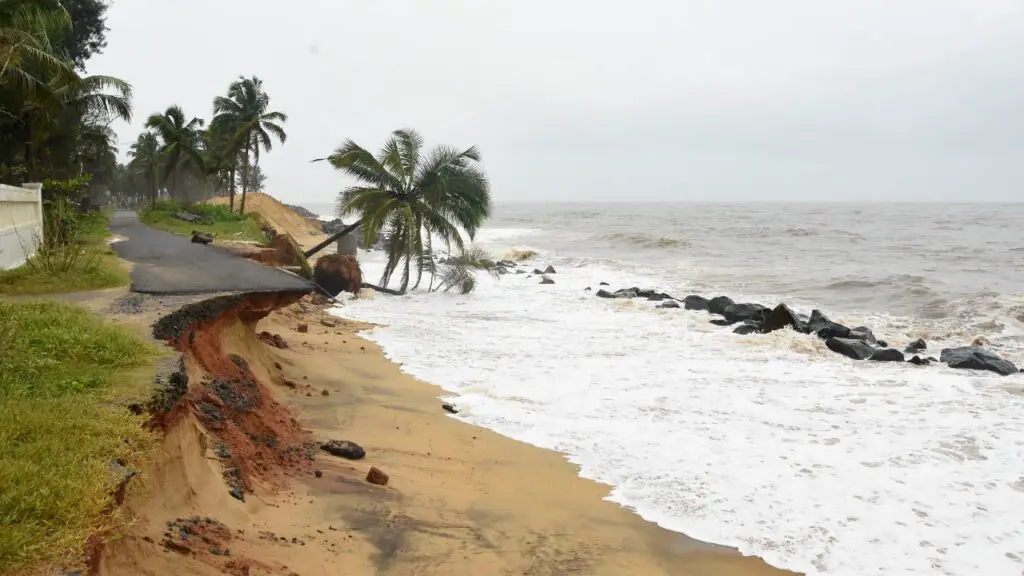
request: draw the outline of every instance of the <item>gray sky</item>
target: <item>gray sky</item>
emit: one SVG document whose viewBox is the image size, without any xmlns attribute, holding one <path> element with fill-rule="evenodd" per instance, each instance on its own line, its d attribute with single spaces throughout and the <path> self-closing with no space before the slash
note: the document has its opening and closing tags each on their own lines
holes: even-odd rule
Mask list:
<svg viewBox="0 0 1024 576">
<path fill-rule="evenodd" d="M 272 2 L 268 0 L 116 0 L 109 12 L 109 48 L 90 62 L 90 73 L 117 75 L 135 86 L 136 120 L 118 131 L 126 149 L 149 113 L 177 103 L 189 114 L 210 118 L 212 99 L 240 74 L 261 76 L 275 109 L 288 113 L 288 142 L 262 158 L 270 192 L 284 201 L 331 202 L 345 182 L 324 163 L 309 164 L 350 137 L 374 151 L 392 129 L 408 126 L 421 130 L 429 142 L 481 147 L 496 201 L 735 200 L 1024 200 L 1024 0 L 677 0 L 624 2 L 508 0 L 369 0 Z"/>
</svg>

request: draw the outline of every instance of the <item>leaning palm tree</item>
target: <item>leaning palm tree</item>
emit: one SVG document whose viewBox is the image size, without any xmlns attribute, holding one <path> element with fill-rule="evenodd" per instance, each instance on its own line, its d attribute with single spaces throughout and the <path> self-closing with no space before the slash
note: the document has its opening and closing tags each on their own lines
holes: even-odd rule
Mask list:
<svg viewBox="0 0 1024 576">
<path fill-rule="evenodd" d="M 227 97 L 217 97 L 214 101 L 214 122 L 222 123 L 233 127 L 235 131 L 235 140 L 242 155 L 242 194 L 240 206 L 240 212 L 244 213 L 245 201 L 248 187 L 250 159 L 254 166 L 259 167 L 260 149 L 269 153 L 275 138 L 283 144 L 288 137 L 280 123 L 287 122 L 287 114 L 269 110 L 270 99 L 263 87 L 262 81 L 254 76 L 249 78 L 241 77 L 230 85 Z"/>
<path fill-rule="evenodd" d="M 195 117 L 190 120 L 186 120 L 186 116 L 180 106 L 172 105 L 162 114 L 156 113 L 147 118 L 146 127 L 153 130 L 160 140 L 162 144 L 160 152 L 164 157 L 165 168 L 162 183 L 165 183 L 170 176 L 174 176 L 174 184 L 178 183 L 180 171 L 187 167 L 192 167 L 202 171 L 204 166 L 201 150 L 202 146 L 202 134 L 201 129 L 204 124 L 203 120 Z"/>
<path fill-rule="evenodd" d="M 349 139 L 325 160 L 337 169 L 356 180 L 356 184 L 339 193 L 340 215 L 359 214 L 358 221 L 307 252 L 307 257 L 360 226 L 365 244 L 371 245 L 383 236 L 389 256 L 380 282 L 385 288 L 394 273 L 402 266 L 401 293 L 407 289 L 411 280 L 412 264 L 416 262 L 417 286 L 424 271 L 431 271 L 434 238 L 439 240 L 449 252 L 453 246 L 465 251 L 462 230 L 471 240 L 491 211 L 489 184 L 485 172 L 479 167 L 480 155 L 476 147 L 460 150 L 440 145 L 423 155 L 423 138 L 414 129 L 395 130 L 376 157 Z"/>
</svg>

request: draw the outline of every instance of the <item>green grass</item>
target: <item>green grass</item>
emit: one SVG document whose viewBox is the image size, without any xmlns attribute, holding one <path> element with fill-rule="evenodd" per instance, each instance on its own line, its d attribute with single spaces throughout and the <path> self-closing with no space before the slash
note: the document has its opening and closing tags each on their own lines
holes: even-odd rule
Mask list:
<svg viewBox="0 0 1024 576">
<path fill-rule="evenodd" d="M 128 284 L 130 279 L 120 260 L 105 241 L 108 236 L 109 213 L 97 211 L 76 217 L 74 237 L 69 240 L 69 246 L 58 246 L 33 258 L 32 262 L 12 270 L 0 271 L 0 295 L 14 295 L 68 293 L 104 289 Z M 72 250 L 78 253 L 70 258 Z"/>
<path fill-rule="evenodd" d="M 0 419 L 0 572 L 5 574 L 32 565 L 75 560 L 88 536 L 104 525 L 104 510 L 111 504 L 111 490 L 121 478 L 111 467 L 115 459 L 136 470 L 157 443 L 154 434 L 143 429 L 144 417 L 132 415 L 126 408 L 128 402 L 144 401 L 152 376 L 152 364 L 159 353 L 153 345 L 125 330 L 106 323 L 80 308 L 54 301 L 0 302 Z"/>
<path fill-rule="evenodd" d="M 110 210 L 94 211 L 77 217 L 78 237 L 79 241 L 86 244 L 100 244 L 110 236 L 109 228 L 110 220 Z"/>
<path fill-rule="evenodd" d="M 150 226 L 183 236 L 190 236 L 193 230 L 214 235 L 217 240 L 224 240 L 266 242 L 266 237 L 255 217 L 250 214 L 241 215 L 230 211 L 227 206 L 202 203 L 194 204 L 185 209 L 179 202 L 158 202 L 155 208 L 148 208 L 140 211 L 140 220 Z M 174 214 L 180 211 L 186 211 L 203 217 L 205 221 L 193 223 L 175 218 Z"/>
<path fill-rule="evenodd" d="M 116 287 L 128 284 L 130 279 L 116 254 L 111 249 L 82 248 L 92 252 L 89 262 L 62 271 L 50 272 L 25 266 L 6 271 L 0 271 L 0 294 L 9 295 L 35 295 L 80 292 Z"/>
</svg>

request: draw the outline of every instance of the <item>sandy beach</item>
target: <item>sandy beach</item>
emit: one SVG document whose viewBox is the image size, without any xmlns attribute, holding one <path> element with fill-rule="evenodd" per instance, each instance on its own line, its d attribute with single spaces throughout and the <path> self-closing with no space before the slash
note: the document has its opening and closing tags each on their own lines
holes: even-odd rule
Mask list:
<svg viewBox="0 0 1024 576">
<path fill-rule="evenodd" d="M 276 574 L 287 575 L 354 574 L 610 574 L 760 575 L 785 573 L 729 549 L 700 543 L 647 522 L 626 509 L 603 500 L 608 488 L 577 477 L 576 469 L 561 456 L 458 421 L 441 409 L 440 389 L 407 376 L 373 344 L 356 335 L 368 325 L 334 319 L 306 300 L 269 314 L 254 329 L 279 335 L 288 345 L 283 350 L 258 341 L 243 323 L 223 329 L 219 353 L 241 355 L 274 396 L 317 441 L 332 439 L 355 441 L 366 450 L 365 460 L 343 460 L 319 451 L 313 461 L 286 467 L 267 466 L 255 479 L 244 503 L 231 497 L 217 453 L 217 439 L 190 413 L 167 430 L 163 453 L 147 472 L 148 490 L 130 494 L 123 507 L 133 521 L 124 535 L 105 545 L 95 566 L 98 574 Z M 387 486 L 370 485 L 364 478 L 372 465 L 391 476 Z M 200 377 L 196 359 L 186 353 L 190 379 Z"/>
</svg>

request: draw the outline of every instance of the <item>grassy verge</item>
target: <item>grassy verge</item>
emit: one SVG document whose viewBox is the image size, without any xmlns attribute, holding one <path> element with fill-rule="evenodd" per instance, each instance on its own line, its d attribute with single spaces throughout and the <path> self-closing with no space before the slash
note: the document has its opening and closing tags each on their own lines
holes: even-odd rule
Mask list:
<svg viewBox="0 0 1024 576">
<path fill-rule="evenodd" d="M 190 236 L 193 230 L 214 235 L 219 240 L 266 242 L 266 236 L 261 229 L 258 220 L 251 214 L 243 215 L 231 212 L 227 206 L 202 203 L 194 204 L 185 209 L 179 202 L 158 202 L 155 207 L 142 210 L 140 214 L 140 220 L 150 226 L 183 236 Z M 176 218 L 173 214 L 184 211 L 203 217 L 203 222 L 189 222 Z"/>
<path fill-rule="evenodd" d="M 0 271 L 0 294 L 14 295 L 47 294 L 79 292 L 109 288 L 128 284 L 129 277 L 115 253 L 108 248 L 94 250 L 87 264 L 63 270 L 51 272 L 26 266 L 7 271 Z"/>
<path fill-rule="evenodd" d="M 29 263 L 12 270 L 0 271 L 0 294 L 13 295 L 64 293 L 104 289 L 128 284 L 129 277 L 120 260 L 105 241 L 108 236 L 109 213 L 96 211 L 83 215 L 72 216 L 72 221 L 64 231 L 55 234 L 64 234 L 60 239 L 41 249 Z M 46 234 L 53 239 L 55 231 L 48 229 Z"/>
<path fill-rule="evenodd" d="M 79 554 L 87 537 L 104 523 L 103 512 L 111 504 L 111 491 L 124 475 L 115 464 L 137 469 L 156 442 L 155 436 L 143 428 L 144 417 L 132 415 L 125 405 L 142 399 L 149 390 L 157 348 L 126 330 L 107 324 L 80 308 L 54 301 L 0 302 L 0 425 L 0 547 L 0 573 L 7 574 L 29 565 L 72 560 Z"/>
</svg>

